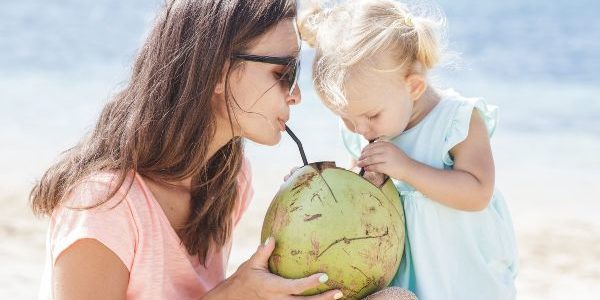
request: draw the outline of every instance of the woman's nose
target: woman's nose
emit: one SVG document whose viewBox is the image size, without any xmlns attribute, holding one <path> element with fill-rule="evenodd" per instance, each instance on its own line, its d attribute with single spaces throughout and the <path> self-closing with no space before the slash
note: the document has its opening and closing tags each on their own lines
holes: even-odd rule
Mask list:
<svg viewBox="0 0 600 300">
<path fill-rule="evenodd" d="M 289 105 L 296 105 L 300 103 L 301 101 L 301 92 L 298 86 L 296 86 L 291 94 L 286 97 L 286 101 L 288 104 Z"/>
</svg>

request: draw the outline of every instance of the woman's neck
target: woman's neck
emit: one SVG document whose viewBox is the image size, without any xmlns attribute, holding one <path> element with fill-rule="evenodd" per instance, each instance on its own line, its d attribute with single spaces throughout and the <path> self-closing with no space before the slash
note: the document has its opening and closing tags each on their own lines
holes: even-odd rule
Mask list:
<svg viewBox="0 0 600 300">
<path fill-rule="evenodd" d="M 191 191 L 192 177 L 187 178 L 179 181 L 165 183 L 154 181 L 147 177 L 146 183 L 148 187 L 161 207 L 172 227 L 176 230 L 183 227 L 188 220 L 190 213 L 191 201 Z M 209 143 L 206 156 L 206 162 L 220 149 L 228 143 L 232 138 L 231 130 L 219 130 L 219 128 L 228 128 L 230 127 L 217 126 L 218 129 Z"/>
<path fill-rule="evenodd" d="M 208 147 L 205 160 L 206 161 L 210 160 L 215 154 L 218 151 L 228 143 L 230 142 L 233 137 L 230 125 L 227 123 L 225 127 L 223 124 L 218 124 L 222 122 L 217 121 L 217 129 L 214 136 L 210 141 Z M 186 188 L 189 190 L 191 186 L 192 179 L 193 178 L 189 177 L 175 184 Z"/>
</svg>

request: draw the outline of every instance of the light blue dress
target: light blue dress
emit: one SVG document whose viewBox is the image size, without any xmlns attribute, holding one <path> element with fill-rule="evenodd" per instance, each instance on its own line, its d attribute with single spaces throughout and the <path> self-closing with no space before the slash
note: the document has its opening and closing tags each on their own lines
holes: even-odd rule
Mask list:
<svg viewBox="0 0 600 300">
<path fill-rule="evenodd" d="M 407 237 L 404 256 L 400 267 L 391 285 L 405 287 L 414 292 L 420 300 L 514 299 L 516 294 L 514 283 L 518 266 L 518 255 L 510 213 L 501 194 L 496 190 L 488 207 L 481 212 L 469 212 L 453 209 L 430 199 L 405 182 L 394 180 L 395 185 L 401 195 L 405 212 Z M 496 107 L 487 105 L 480 99 L 463 97 L 452 90 L 442 91 L 442 99 L 424 119 L 391 141 L 413 159 L 429 166 L 440 169 L 453 169 L 453 160 L 448 152 L 467 137 L 472 112 L 477 111 L 482 116 L 491 138 L 496 126 L 497 118 Z M 348 130 L 342 125 L 342 137 L 348 151 L 356 159 L 367 142 L 364 138 Z"/>
</svg>

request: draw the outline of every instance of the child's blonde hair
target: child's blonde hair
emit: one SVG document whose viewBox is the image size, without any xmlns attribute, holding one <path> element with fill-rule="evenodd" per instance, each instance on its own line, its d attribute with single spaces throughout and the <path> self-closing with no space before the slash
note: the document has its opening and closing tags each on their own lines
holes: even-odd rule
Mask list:
<svg viewBox="0 0 600 300">
<path fill-rule="evenodd" d="M 316 49 L 316 53 L 313 68 L 313 76 L 315 88 L 325 102 L 337 109 L 342 108 L 347 104 L 344 92 L 344 84 L 351 69 L 357 70 L 368 65 L 369 58 L 381 53 L 391 54 L 396 65 L 389 71 L 399 70 L 424 73 L 435 66 L 440 58 L 440 47 L 437 29 L 442 29 L 443 18 L 435 19 L 411 14 L 406 5 L 392 0 L 348 0 L 327 9 L 313 2 L 313 6 L 300 15 L 299 26 L 303 40 Z"/>
</svg>

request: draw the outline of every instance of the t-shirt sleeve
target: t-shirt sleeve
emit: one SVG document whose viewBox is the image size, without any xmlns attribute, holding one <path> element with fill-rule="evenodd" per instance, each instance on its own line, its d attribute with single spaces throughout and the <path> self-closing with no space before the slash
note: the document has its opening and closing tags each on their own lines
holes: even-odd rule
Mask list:
<svg viewBox="0 0 600 300">
<path fill-rule="evenodd" d="M 487 129 L 489 137 L 492 137 L 497 125 L 498 115 L 498 111 L 496 106 L 486 104 L 481 98 L 466 98 L 462 103 L 457 106 L 455 113 L 446 130 L 443 149 L 443 161 L 445 165 L 452 166 L 454 162 L 449 152 L 454 147 L 466 139 L 468 135 L 471 118 L 474 111 L 479 113 Z"/>
<path fill-rule="evenodd" d="M 127 181 L 116 195 L 97 207 L 86 209 L 81 209 L 102 202 L 110 193 L 110 183 L 103 179 L 96 181 L 87 181 L 77 186 L 53 213 L 50 221 L 49 232 L 49 245 L 52 257 L 52 265 L 54 265 L 59 255 L 76 242 L 82 239 L 92 239 L 101 243 L 117 255 L 130 272 L 135 252 L 137 236 L 137 230 L 128 198 L 120 191 L 127 187 Z"/>
<path fill-rule="evenodd" d="M 238 224 L 241 218 L 247 209 L 251 201 L 254 194 L 254 190 L 252 186 L 252 176 L 250 163 L 247 158 L 244 158 L 240 171 L 237 177 L 238 185 L 238 202 L 235 213 L 234 218 L 234 226 Z"/>
</svg>

